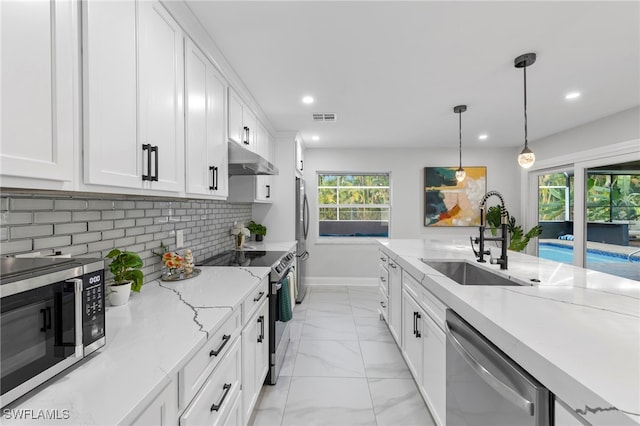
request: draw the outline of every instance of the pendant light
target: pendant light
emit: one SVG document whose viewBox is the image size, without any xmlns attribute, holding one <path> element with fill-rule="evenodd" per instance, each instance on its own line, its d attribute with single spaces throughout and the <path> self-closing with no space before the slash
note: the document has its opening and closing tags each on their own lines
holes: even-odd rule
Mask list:
<svg viewBox="0 0 640 426">
<path fill-rule="evenodd" d="M 535 154 L 529 149 L 528 145 L 527 122 L 527 94 L 526 71 L 527 67 L 535 63 L 536 59 L 536 53 L 526 53 L 514 59 L 514 66 L 517 68 L 523 68 L 524 76 L 524 135 L 525 143 L 524 148 L 518 156 L 518 163 L 522 168 L 527 169 L 533 165 L 535 161 Z"/>
<path fill-rule="evenodd" d="M 462 166 L 462 143 L 461 120 L 461 114 L 467 110 L 467 105 L 458 105 L 453 108 L 453 111 L 459 115 L 459 167 L 456 172 L 455 176 L 458 182 L 462 182 L 466 177 L 466 173 Z"/>
</svg>

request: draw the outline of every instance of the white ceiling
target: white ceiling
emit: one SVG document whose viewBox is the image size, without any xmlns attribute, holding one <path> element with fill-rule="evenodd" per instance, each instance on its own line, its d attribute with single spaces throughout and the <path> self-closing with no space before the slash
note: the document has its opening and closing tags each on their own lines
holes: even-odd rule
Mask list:
<svg viewBox="0 0 640 426">
<path fill-rule="evenodd" d="M 523 2 L 447 1 L 186 1 L 278 131 L 300 131 L 307 147 L 458 147 L 458 116 L 452 112 L 455 105 L 466 104 L 469 108 L 462 116 L 463 146 L 513 147 L 523 144 L 523 71 L 513 67 L 514 58 L 529 51 L 538 54 L 537 62 L 527 69 L 529 136 L 533 150 L 537 139 L 640 105 L 640 2 L 546 1 Z M 313 123 L 312 112 L 337 113 L 337 123 Z M 580 99 L 568 102 L 563 96 L 574 89 L 583 92 Z M 303 95 L 313 95 L 317 102 L 307 106 L 301 102 Z M 481 143 L 476 136 L 485 131 L 490 138 Z M 311 135 L 319 135 L 320 141 L 312 142 Z"/>
</svg>

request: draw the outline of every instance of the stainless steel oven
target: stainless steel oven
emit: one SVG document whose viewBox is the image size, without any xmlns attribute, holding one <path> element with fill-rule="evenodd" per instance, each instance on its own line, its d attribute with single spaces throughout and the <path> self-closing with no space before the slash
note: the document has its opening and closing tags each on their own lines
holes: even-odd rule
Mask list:
<svg viewBox="0 0 640 426">
<path fill-rule="evenodd" d="M 1 407 L 5 406 L 69 367 L 105 344 L 104 269 L 104 261 L 97 259 L 24 258 L 0 258 L 0 369 Z"/>
</svg>

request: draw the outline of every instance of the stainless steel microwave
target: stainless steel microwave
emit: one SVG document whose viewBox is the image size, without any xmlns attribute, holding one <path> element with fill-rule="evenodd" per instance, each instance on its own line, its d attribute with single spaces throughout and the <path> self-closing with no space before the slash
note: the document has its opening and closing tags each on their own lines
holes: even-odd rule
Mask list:
<svg viewBox="0 0 640 426">
<path fill-rule="evenodd" d="M 5 406 L 79 361 L 105 344 L 105 309 L 104 262 L 98 259 L 52 258 L 15 258 L 5 257 L 0 259 L 0 390 L 0 408 Z"/>
</svg>

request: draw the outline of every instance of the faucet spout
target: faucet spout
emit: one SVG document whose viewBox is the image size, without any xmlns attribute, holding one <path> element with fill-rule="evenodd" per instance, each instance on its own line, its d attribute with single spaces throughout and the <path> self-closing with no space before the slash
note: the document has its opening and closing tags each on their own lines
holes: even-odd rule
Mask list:
<svg viewBox="0 0 640 426">
<path fill-rule="evenodd" d="M 509 220 L 503 197 L 498 191 L 488 191 L 482 198 L 479 206 L 481 210 L 480 215 L 479 238 L 478 237 L 479 248 L 478 253 L 474 251 L 478 262 L 485 263 L 484 255 L 487 254 L 484 248 L 485 241 L 501 241 L 501 257 L 494 262 L 500 264 L 500 269 L 506 270 L 508 266 L 508 262 L 507 251 L 508 243 L 507 239 L 508 231 L 507 227 Z M 499 197 L 500 203 L 501 227 L 501 233 L 500 238 L 485 238 L 484 234 L 486 226 L 486 201 L 493 196 Z M 495 260 L 491 259 L 492 263 Z"/>
</svg>

